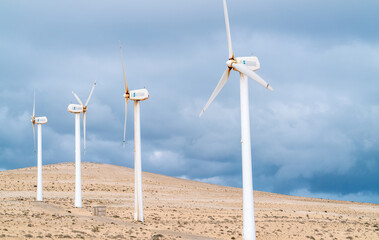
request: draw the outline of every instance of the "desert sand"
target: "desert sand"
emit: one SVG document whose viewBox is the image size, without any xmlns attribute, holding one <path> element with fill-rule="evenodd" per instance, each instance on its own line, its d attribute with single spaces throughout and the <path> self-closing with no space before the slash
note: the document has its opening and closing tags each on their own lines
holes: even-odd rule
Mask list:
<svg viewBox="0 0 379 240">
<path fill-rule="evenodd" d="M 0 238 L 15 239 L 138 239 L 242 239 L 242 189 L 215 185 L 143 172 L 144 215 L 145 223 L 133 222 L 134 204 L 134 171 L 129 168 L 97 163 L 82 163 L 83 208 L 74 208 L 74 163 L 63 163 L 43 166 L 43 190 L 44 202 L 36 202 L 36 167 L 0 172 Z M 379 239 L 379 205 L 289 196 L 255 191 L 254 195 L 255 199 L 257 239 Z M 92 216 L 92 206 L 106 206 L 107 216 Z"/>
</svg>

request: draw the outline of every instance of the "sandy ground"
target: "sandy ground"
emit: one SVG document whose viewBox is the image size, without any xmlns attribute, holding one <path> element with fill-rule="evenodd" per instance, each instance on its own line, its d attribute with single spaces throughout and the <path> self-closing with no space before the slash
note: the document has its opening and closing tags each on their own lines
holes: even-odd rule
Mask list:
<svg viewBox="0 0 379 240">
<path fill-rule="evenodd" d="M 36 167 L 0 172 L 0 238 L 11 239 L 58 239 L 62 238 L 87 239 L 242 239 L 242 189 L 214 185 L 143 172 L 144 213 L 145 223 L 133 222 L 134 202 L 134 174 L 132 169 L 112 165 L 92 163 L 82 163 L 83 209 L 74 208 L 74 163 L 63 163 L 43 166 L 44 192 L 44 202 L 36 202 Z M 256 216 L 257 239 L 379 239 L 379 205 L 297 197 L 254 191 Z M 105 217 L 92 216 L 92 206 L 107 206 L 107 213 Z"/>
</svg>

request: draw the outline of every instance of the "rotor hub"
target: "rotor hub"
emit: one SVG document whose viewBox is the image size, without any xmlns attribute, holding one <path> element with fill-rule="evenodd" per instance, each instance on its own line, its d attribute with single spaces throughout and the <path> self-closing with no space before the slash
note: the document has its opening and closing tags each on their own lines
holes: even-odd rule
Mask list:
<svg viewBox="0 0 379 240">
<path fill-rule="evenodd" d="M 237 63 L 237 61 L 233 59 L 229 59 L 226 63 L 229 68 L 232 68 L 232 65 L 235 63 Z"/>
</svg>

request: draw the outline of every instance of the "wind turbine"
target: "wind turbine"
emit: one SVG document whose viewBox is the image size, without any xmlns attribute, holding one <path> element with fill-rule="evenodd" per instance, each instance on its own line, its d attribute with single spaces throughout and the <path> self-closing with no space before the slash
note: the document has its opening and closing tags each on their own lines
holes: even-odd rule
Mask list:
<svg viewBox="0 0 379 240">
<path fill-rule="evenodd" d="M 46 124 L 47 123 L 47 119 L 45 116 L 41 117 L 35 117 L 35 94 L 34 92 L 33 110 L 33 114 L 31 117 L 31 121 L 33 125 L 33 129 L 34 147 L 34 152 L 35 150 L 35 124 L 37 124 L 38 138 L 37 159 L 37 195 L 36 199 L 37 201 L 41 201 L 43 200 L 42 187 L 43 189 L 42 180 L 42 124 Z"/>
<path fill-rule="evenodd" d="M 226 0 L 223 0 L 223 4 L 229 52 L 229 59 L 226 63 L 227 67 L 214 91 L 200 114 L 200 118 L 202 115 L 212 102 L 229 79 L 230 72 L 232 69 L 240 73 L 240 95 L 241 117 L 241 133 L 242 155 L 243 185 L 243 240 L 249 240 L 256 239 L 254 213 L 253 188 L 251 153 L 249 107 L 248 82 L 248 77 L 254 80 L 261 85 L 271 91 L 273 91 L 273 88 L 254 72 L 260 68 L 260 64 L 258 58 L 254 56 L 246 57 L 234 57 L 230 32 L 229 20 L 227 8 Z"/>
<path fill-rule="evenodd" d="M 81 208 L 82 206 L 81 180 L 81 158 L 80 137 L 80 113 L 83 113 L 83 128 L 84 136 L 83 141 L 84 139 L 83 145 L 84 153 L 85 151 L 86 128 L 86 116 L 87 106 L 89 102 L 93 92 L 96 85 L 96 81 L 95 81 L 92 88 L 88 98 L 84 106 L 80 99 L 75 92 L 71 92 L 80 104 L 70 104 L 68 107 L 68 111 L 75 114 L 75 207 Z"/>
<path fill-rule="evenodd" d="M 135 174 L 135 210 L 134 217 L 135 221 L 143 222 L 143 209 L 142 186 L 142 180 L 141 157 L 141 147 L 140 124 L 140 101 L 143 101 L 149 98 L 149 94 L 147 89 L 142 89 L 134 90 L 129 92 L 128 85 L 126 77 L 124 64 L 122 54 L 122 49 L 120 45 L 120 51 L 122 63 L 123 73 L 125 88 L 125 92 L 123 96 L 126 100 L 125 105 L 125 110 L 124 133 L 123 144 L 125 147 L 125 139 L 126 127 L 127 115 L 128 103 L 129 99 L 134 101 L 134 142 L 135 160 L 134 164 Z"/>
</svg>

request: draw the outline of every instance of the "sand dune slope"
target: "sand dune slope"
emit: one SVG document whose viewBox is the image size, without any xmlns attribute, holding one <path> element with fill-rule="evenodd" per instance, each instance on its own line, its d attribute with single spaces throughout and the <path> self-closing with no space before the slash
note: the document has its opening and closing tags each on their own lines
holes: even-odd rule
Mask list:
<svg viewBox="0 0 379 240">
<path fill-rule="evenodd" d="M 77 239 L 242 239 L 242 189 L 227 187 L 185 180 L 143 172 L 144 207 L 145 223 L 133 222 L 134 202 L 134 175 L 132 169 L 112 165 L 92 163 L 82 163 L 83 209 L 74 208 L 74 163 L 64 163 L 43 166 L 44 190 L 44 202 L 35 202 L 36 188 L 36 167 L 0 172 L 0 238 L 11 239 L 58 239 L 62 238 Z M 379 239 L 379 205 L 295 197 L 261 192 L 255 192 L 255 198 L 257 239 Z M 91 207 L 102 205 L 107 206 L 107 217 L 91 216 Z"/>
</svg>

